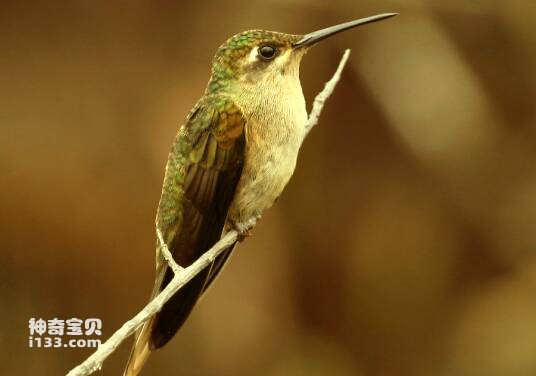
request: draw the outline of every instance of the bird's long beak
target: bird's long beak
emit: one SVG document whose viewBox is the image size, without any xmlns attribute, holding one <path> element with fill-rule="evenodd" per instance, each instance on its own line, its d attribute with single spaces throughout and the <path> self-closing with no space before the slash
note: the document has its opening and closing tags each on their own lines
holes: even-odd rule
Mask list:
<svg viewBox="0 0 536 376">
<path fill-rule="evenodd" d="M 356 20 L 333 26 L 306 34 L 298 41 L 293 44 L 293 48 L 300 48 L 313 45 L 322 40 L 338 33 L 355 27 L 382 20 L 398 15 L 398 13 L 386 13 Z"/>
</svg>

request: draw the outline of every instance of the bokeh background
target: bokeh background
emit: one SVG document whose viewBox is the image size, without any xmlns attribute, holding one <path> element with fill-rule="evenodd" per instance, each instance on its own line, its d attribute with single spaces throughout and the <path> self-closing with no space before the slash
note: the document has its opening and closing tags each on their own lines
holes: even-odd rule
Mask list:
<svg viewBox="0 0 536 376">
<path fill-rule="evenodd" d="M 400 17 L 342 34 L 319 45 L 304 59 L 300 76 L 309 103 L 333 72 L 345 47 L 353 50 L 342 81 L 327 104 L 320 122 L 303 145 L 296 173 L 280 200 L 263 218 L 173 342 L 151 358 L 143 375 L 184 375 L 531 376 L 536 375 L 536 59 L 535 2 L 530 0 L 444 1 L 346 1 L 299 0 L 186 2 L 181 1 L 127 1 L 1 2 L 0 13 L 0 372 L 6 375 L 61 375 L 91 353 L 90 349 L 28 348 L 28 318 L 101 318 L 104 340 L 146 303 L 154 280 L 154 219 L 168 149 L 181 122 L 206 87 L 213 52 L 229 35 L 255 27 L 300 34 L 351 19 L 389 11 L 400 11 Z M 130 340 L 105 362 L 101 375 L 119 375 L 128 356 Z"/>
</svg>

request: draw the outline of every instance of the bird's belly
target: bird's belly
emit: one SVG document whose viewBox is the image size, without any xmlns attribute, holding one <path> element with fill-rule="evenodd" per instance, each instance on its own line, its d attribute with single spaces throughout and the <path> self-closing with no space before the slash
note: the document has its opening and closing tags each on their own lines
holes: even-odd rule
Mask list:
<svg viewBox="0 0 536 376">
<path fill-rule="evenodd" d="M 280 195 L 293 174 L 296 164 L 297 158 L 303 135 L 303 127 L 265 127 L 279 130 L 273 134 L 251 131 L 247 137 L 246 158 L 241 178 L 229 213 L 231 221 L 235 223 L 244 223 L 259 217 L 263 211 L 271 206 Z"/>
</svg>

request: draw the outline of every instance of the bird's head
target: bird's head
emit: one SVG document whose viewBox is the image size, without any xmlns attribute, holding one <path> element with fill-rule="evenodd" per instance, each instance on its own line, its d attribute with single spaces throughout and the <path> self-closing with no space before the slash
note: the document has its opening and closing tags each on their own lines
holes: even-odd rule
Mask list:
<svg viewBox="0 0 536 376">
<path fill-rule="evenodd" d="M 320 41 L 340 32 L 369 23 L 389 18 L 396 15 L 396 13 L 386 13 L 344 23 L 303 35 L 297 35 L 261 30 L 251 30 L 240 33 L 232 37 L 220 46 L 213 60 L 212 69 L 212 76 L 207 89 L 212 94 L 233 87 L 233 83 L 247 82 L 252 83 L 261 83 L 267 81 L 275 81 L 291 77 L 298 77 L 300 60 L 307 50 Z"/>
</svg>

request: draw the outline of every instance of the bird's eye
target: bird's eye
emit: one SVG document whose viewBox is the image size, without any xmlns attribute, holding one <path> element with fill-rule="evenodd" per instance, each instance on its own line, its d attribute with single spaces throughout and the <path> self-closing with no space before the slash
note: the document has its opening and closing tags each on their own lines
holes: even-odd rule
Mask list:
<svg viewBox="0 0 536 376">
<path fill-rule="evenodd" d="M 277 49 L 273 46 L 269 45 L 266 45 L 259 47 L 258 52 L 259 52 L 259 56 L 265 60 L 269 60 L 273 59 L 276 55 Z"/>
</svg>

